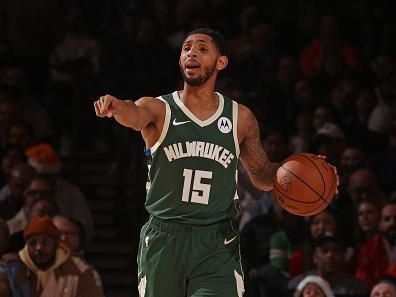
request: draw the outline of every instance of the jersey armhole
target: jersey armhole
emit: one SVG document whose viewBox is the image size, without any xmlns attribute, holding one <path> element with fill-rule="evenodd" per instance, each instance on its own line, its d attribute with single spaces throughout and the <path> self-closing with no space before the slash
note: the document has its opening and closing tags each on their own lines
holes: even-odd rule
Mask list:
<svg viewBox="0 0 396 297">
<path fill-rule="evenodd" d="M 233 125 L 233 135 L 235 146 L 235 150 L 237 158 L 239 158 L 240 152 L 240 150 L 238 138 L 238 132 L 237 134 L 238 128 L 238 103 L 234 101 L 232 101 L 232 107 Z"/>
<path fill-rule="evenodd" d="M 157 97 L 157 98 L 165 103 L 165 108 L 166 108 L 164 124 L 159 138 L 155 144 L 150 148 L 151 153 L 154 153 L 161 144 L 165 138 L 167 134 L 169 127 L 170 120 L 171 116 L 171 110 L 168 102 L 165 100 L 160 96 L 161 97 Z"/>
</svg>

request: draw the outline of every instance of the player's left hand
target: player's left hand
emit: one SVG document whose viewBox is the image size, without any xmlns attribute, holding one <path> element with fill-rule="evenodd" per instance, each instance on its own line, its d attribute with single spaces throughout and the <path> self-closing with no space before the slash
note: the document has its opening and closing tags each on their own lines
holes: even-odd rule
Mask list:
<svg viewBox="0 0 396 297">
<path fill-rule="evenodd" d="M 339 176 L 337 170 L 337 168 L 333 165 L 327 162 L 326 160 L 326 156 L 322 155 L 318 155 L 316 156 L 326 161 L 333 170 L 336 177 L 337 185 L 335 193 L 337 196 L 338 192 L 338 188 L 340 181 Z"/>
</svg>

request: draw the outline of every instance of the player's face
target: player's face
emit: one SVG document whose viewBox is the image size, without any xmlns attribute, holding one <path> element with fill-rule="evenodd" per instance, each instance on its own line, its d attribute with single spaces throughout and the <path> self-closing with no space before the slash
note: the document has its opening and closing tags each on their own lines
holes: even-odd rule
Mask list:
<svg viewBox="0 0 396 297">
<path fill-rule="evenodd" d="M 226 67 L 227 63 L 227 59 L 225 56 L 221 56 L 215 44 L 210 36 L 203 34 L 195 34 L 188 37 L 184 42 L 182 46 L 179 62 L 180 70 L 186 83 L 192 86 L 202 86 L 216 71 L 216 73 Z"/>
</svg>

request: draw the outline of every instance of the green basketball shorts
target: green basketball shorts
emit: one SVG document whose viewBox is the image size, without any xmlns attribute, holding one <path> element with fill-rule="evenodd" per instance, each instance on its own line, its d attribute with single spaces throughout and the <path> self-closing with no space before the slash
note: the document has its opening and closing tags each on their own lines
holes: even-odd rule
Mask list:
<svg viewBox="0 0 396 297">
<path fill-rule="evenodd" d="M 231 221 L 228 221 L 206 226 L 189 225 L 166 221 L 150 217 L 149 221 L 141 229 L 138 259 L 138 277 L 140 297 L 242 297 L 244 290 L 239 244 L 239 234 L 233 229 Z"/>
</svg>

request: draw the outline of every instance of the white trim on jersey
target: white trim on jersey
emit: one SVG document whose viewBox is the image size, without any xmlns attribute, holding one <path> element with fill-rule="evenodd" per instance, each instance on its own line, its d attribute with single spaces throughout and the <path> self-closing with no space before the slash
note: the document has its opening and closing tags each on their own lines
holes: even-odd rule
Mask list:
<svg viewBox="0 0 396 297">
<path fill-rule="evenodd" d="M 234 200 L 239 200 L 239 197 L 237 188 L 236 188 L 234 196 Z M 238 184 L 238 168 L 235 172 L 235 180 L 237 186 Z"/>
<path fill-rule="evenodd" d="M 232 107 L 233 125 L 233 134 L 235 146 L 236 157 L 239 158 L 240 153 L 240 149 L 239 145 L 238 136 L 237 129 L 238 131 L 238 103 L 234 101 L 232 101 Z"/>
<path fill-rule="evenodd" d="M 219 100 L 219 104 L 218 108 L 214 114 L 210 117 L 207 119 L 203 121 L 199 119 L 186 107 L 182 101 L 179 96 L 178 91 L 176 91 L 172 93 L 173 98 L 175 102 L 185 114 L 188 117 L 194 122 L 200 126 L 200 127 L 204 127 L 209 125 L 213 123 L 220 116 L 223 111 L 224 103 L 224 99 L 223 95 L 217 92 L 216 93 L 218 96 Z"/>
<path fill-rule="evenodd" d="M 157 98 L 165 103 L 166 110 L 164 123 L 163 126 L 160 137 L 159 138 L 155 144 L 150 148 L 151 153 L 154 153 L 161 144 L 165 138 L 167 134 L 170 122 L 171 116 L 171 110 L 169 105 L 167 101 L 165 100 L 160 96 L 161 97 L 157 97 Z"/>
</svg>

